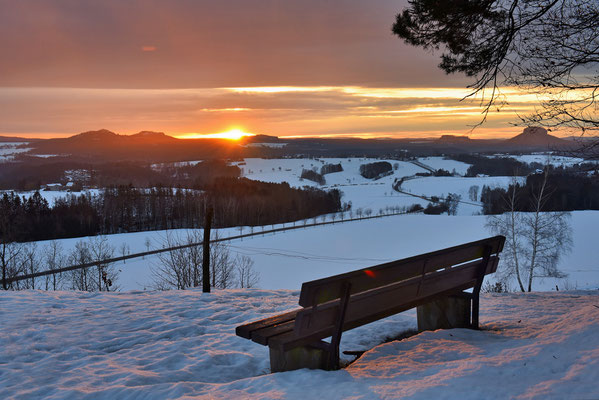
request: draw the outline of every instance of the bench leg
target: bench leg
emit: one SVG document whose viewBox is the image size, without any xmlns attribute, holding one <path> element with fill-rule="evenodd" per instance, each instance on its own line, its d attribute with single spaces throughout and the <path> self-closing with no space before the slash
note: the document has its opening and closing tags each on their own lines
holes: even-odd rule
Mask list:
<svg viewBox="0 0 599 400">
<path fill-rule="evenodd" d="M 472 328 L 470 318 L 472 302 L 470 293 L 464 293 L 462 294 L 452 295 L 434 300 L 428 303 L 417 307 L 418 331 L 443 329 L 462 328 Z"/>
<path fill-rule="evenodd" d="M 287 351 L 284 351 L 277 348 L 270 347 L 270 358 L 271 372 L 282 372 L 304 368 L 315 369 L 327 369 L 329 358 L 328 352 L 324 349 L 305 346 L 307 347 L 297 347 Z"/>
<path fill-rule="evenodd" d="M 472 329 L 479 329 L 479 313 L 480 297 L 480 293 L 484 279 L 486 270 L 488 265 L 492 250 L 491 246 L 486 246 L 483 253 L 483 260 L 482 260 L 478 278 L 476 283 L 473 289 L 472 296 Z"/>
</svg>

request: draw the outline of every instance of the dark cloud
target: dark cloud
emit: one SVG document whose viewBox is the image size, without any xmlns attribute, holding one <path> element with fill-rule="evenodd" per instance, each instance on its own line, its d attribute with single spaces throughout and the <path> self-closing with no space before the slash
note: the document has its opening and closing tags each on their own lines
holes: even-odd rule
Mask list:
<svg viewBox="0 0 599 400">
<path fill-rule="evenodd" d="M 360 0 L 303 0 L 299 1 L 247 0 L 202 1 L 198 0 L 108 0 L 97 1 L 78 0 L 0 0 L 0 86 L 38 86 L 128 88 L 166 88 L 285 85 L 440 86 L 455 85 L 436 68 L 437 59 L 417 49 L 407 47 L 389 32 L 394 16 L 402 7 L 403 1 L 389 0 L 366 1 Z"/>
</svg>

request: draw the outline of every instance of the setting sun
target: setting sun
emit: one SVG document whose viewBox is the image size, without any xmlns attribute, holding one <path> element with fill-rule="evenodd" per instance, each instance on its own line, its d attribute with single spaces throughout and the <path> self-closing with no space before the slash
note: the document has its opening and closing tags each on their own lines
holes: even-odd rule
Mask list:
<svg viewBox="0 0 599 400">
<path fill-rule="evenodd" d="M 210 134 L 199 134 L 195 133 L 183 135 L 179 136 L 179 138 L 184 139 L 220 139 L 235 140 L 239 140 L 244 137 L 255 136 L 255 134 L 249 133 L 237 128 L 235 128 L 228 131 Z"/>
</svg>

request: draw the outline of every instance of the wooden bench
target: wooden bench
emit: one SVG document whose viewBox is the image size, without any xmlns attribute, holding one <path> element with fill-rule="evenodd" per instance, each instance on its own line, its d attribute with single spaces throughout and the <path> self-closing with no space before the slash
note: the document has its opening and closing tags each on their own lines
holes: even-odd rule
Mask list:
<svg viewBox="0 0 599 400">
<path fill-rule="evenodd" d="M 474 242 L 321 279 L 303 283 L 299 301 L 301 308 L 275 316 L 236 327 L 236 335 L 270 347 L 271 372 L 307 368 L 337 369 L 339 365 L 339 343 L 343 332 L 418 306 L 418 324 L 419 330 L 465 327 L 477 329 L 479 325 L 479 295 L 485 275 L 496 271 L 500 253 L 506 237 L 496 236 Z M 331 337 L 330 343 L 321 339 Z M 472 288 L 472 293 L 463 291 Z"/>
</svg>

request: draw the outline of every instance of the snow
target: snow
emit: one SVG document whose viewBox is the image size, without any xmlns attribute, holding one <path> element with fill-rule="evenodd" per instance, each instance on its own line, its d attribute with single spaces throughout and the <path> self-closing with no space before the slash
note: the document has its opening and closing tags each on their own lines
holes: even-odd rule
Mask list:
<svg viewBox="0 0 599 400">
<path fill-rule="evenodd" d="M 538 163 L 544 165 L 549 164 L 557 167 L 561 166 L 565 167 L 569 167 L 573 166 L 577 164 L 589 162 L 596 162 L 592 160 L 584 160 L 583 158 L 575 157 L 561 156 L 555 155 L 548 153 L 533 153 L 535 154 L 517 155 L 507 155 L 501 154 L 493 155 L 493 157 L 507 157 L 512 158 L 524 163 Z"/>
<path fill-rule="evenodd" d="M 415 203 L 420 203 L 419 200 L 395 192 L 392 187 L 394 181 L 399 178 L 413 175 L 418 172 L 427 172 L 426 170 L 408 162 L 393 160 L 385 160 L 366 158 L 334 158 L 312 159 L 265 159 L 249 158 L 244 160 L 244 164 L 239 166 L 242 170 L 243 176 L 249 179 L 277 183 L 286 182 L 293 187 L 302 187 L 306 186 L 317 187 L 324 190 L 337 189 L 343 193 L 342 202 L 351 202 L 354 210 L 360 208 L 366 209 L 370 207 L 375 213 L 382 208 L 400 206 L 408 206 Z M 386 161 L 398 167 L 392 174 L 377 180 L 366 179 L 360 175 L 359 170 L 360 165 L 380 161 Z M 303 169 L 317 168 L 318 173 L 324 164 L 342 164 L 343 171 L 324 175 L 327 184 L 321 186 L 312 181 L 300 178 Z"/>
<path fill-rule="evenodd" d="M 427 173 L 428 171 L 409 162 L 403 161 L 366 158 L 281 159 L 263 159 L 249 158 L 238 166 L 242 168 L 243 176 L 249 179 L 275 183 L 286 182 L 294 187 L 313 186 L 324 190 L 337 189 L 343 193 L 342 202 L 351 203 L 354 210 L 371 208 L 375 213 L 388 207 L 408 207 L 414 204 L 427 205 L 428 201 L 396 192 L 393 188 L 394 180 L 406 177 L 412 177 L 417 173 Z M 496 187 L 507 187 L 511 182 L 512 177 L 478 177 L 474 178 L 448 177 L 420 177 L 405 181 L 402 185 L 402 190 L 416 195 L 445 197 L 449 192 L 461 195 L 463 201 L 469 202 L 468 192 L 471 186 L 479 186 L 479 198 L 483 186 Z M 372 180 L 362 177 L 359 172 L 360 165 L 379 161 L 386 161 L 397 166 L 393 174 L 378 180 Z M 302 169 L 316 168 L 319 172 L 322 165 L 342 163 L 343 171 L 324 175 L 327 184 L 321 186 L 309 180 L 300 180 Z M 429 157 L 419 159 L 422 163 L 436 169 L 455 170 L 459 174 L 465 174 L 469 164 L 439 157 Z M 471 215 L 481 213 L 481 203 L 473 204 L 461 203 L 457 211 L 459 215 Z"/>
<path fill-rule="evenodd" d="M 418 172 L 428 172 L 425 170 L 408 162 L 389 159 L 357 158 L 288 159 L 268 159 L 248 158 L 244 160 L 245 165 L 239 165 L 243 170 L 243 176 L 250 179 L 276 183 L 287 182 L 294 187 L 312 186 L 326 188 L 343 185 L 343 186 L 367 184 L 378 184 L 392 182 L 396 178 L 413 175 Z M 376 181 L 362 177 L 359 172 L 360 165 L 382 161 L 386 161 L 399 167 L 391 175 Z M 301 170 L 316 168 L 318 173 L 324 164 L 338 164 L 342 163 L 343 171 L 325 175 L 326 185 L 321 186 L 309 180 L 300 180 Z"/>
<path fill-rule="evenodd" d="M 458 175 L 465 175 L 468 169 L 471 165 L 466 163 L 441 157 L 427 157 L 425 158 L 419 158 L 418 161 L 436 170 L 441 169 L 451 172 L 455 171 Z"/>
<path fill-rule="evenodd" d="M 298 289 L 298 283 L 468 242 L 493 235 L 485 226 L 486 217 L 478 215 L 481 210 L 480 204 L 469 199 L 468 191 L 471 186 L 479 185 L 479 198 L 483 186 L 508 186 L 512 177 L 420 177 L 403 182 L 401 189 L 417 195 L 445 197 L 448 193 L 456 193 L 462 196 L 462 202 L 458 207 L 456 216 L 404 215 L 297 229 L 267 236 L 259 235 L 226 243 L 232 256 L 247 255 L 255 262 L 254 267 L 260 275 L 259 287 L 266 289 Z M 371 208 L 376 215 L 380 209 L 395 206 L 407 206 L 416 203 L 426 206 L 428 201 L 393 191 L 392 185 L 396 178 L 414 175 L 425 170 L 411 163 L 392 160 L 387 161 L 398 166 L 393 175 L 374 181 L 359 176 L 359 166 L 377 159 L 355 158 L 345 159 L 245 159 L 244 176 L 274 182 L 288 181 L 292 186 L 317 185 L 313 182 L 298 179 L 302 168 L 319 167 L 325 163 L 342 164 L 344 171 L 325 175 L 327 182 L 326 188 L 337 188 L 344 193 L 342 201 L 351 202 L 355 218 L 357 208 Z M 573 212 L 572 225 L 575 245 L 571 253 L 564 255 L 558 267 L 568 274 L 566 278 L 536 280 L 534 290 L 555 290 L 556 285 L 562 289 L 594 289 L 599 287 L 599 269 L 596 263 L 597 252 L 592 239 L 595 227 L 599 225 L 599 212 L 595 211 Z M 157 265 L 158 257 L 135 258 L 117 265 L 120 275 L 117 283 L 124 290 L 149 289 L 153 287 L 151 269 Z M 108 242 L 115 248 L 115 256 L 120 256 L 125 243 L 127 255 L 165 247 L 167 231 L 153 231 L 107 235 Z M 272 229 L 267 227 L 217 229 L 220 238 Z M 65 196 L 68 192 L 56 191 L 41 191 L 42 196 L 52 203 L 56 197 Z M 59 240 L 67 254 L 81 238 Z M 454 161 L 432 156 L 436 167 L 450 168 L 442 163 Z M 48 242 L 38 242 L 38 249 L 42 253 Z M 187 234 L 185 229 L 172 232 L 183 237 Z M 146 238 L 151 242 L 150 249 L 145 246 Z M 298 221 L 294 224 L 301 227 L 304 222 Z M 19 194 L 29 195 L 33 192 Z"/>
<path fill-rule="evenodd" d="M 427 197 L 436 196 L 440 198 L 444 198 L 450 193 L 454 193 L 460 195 L 463 202 L 459 204 L 457 211 L 458 215 L 467 215 L 480 214 L 482 210 L 482 203 L 475 201 L 471 201 L 469 197 L 469 190 L 471 186 L 479 186 L 477 200 L 479 200 L 483 187 L 487 186 L 491 188 L 502 187 L 508 187 L 514 178 L 512 177 L 426 177 L 405 181 L 402 185 L 402 190 Z M 526 178 L 518 178 L 523 181 Z M 427 204 L 428 202 L 422 203 Z"/>
<path fill-rule="evenodd" d="M 382 342 L 416 326 L 414 310 L 343 333 L 340 350 L 366 350 L 365 354 L 346 368 L 337 371 L 301 370 L 270 374 L 267 348 L 234 335 L 237 325 L 295 308 L 299 291 L 219 290 L 206 295 L 196 290 L 159 292 L 98 293 L 25 291 L 21 292 L 0 292 L 0 311 L 3 316 L 0 332 L 3 344 L 0 348 L 0 398 L 21 399 L 35 398 L 58 399 L 169 399 L 182 398 L 231 399 L 244 398 L 267 399 L 305 399 L 320 398 L 343 399 L 416 399 L 599 398 L 599 311 L 599 292 L 577 292 L 510 294 L 483 294 L 481 301 L 481 330 L 452 329 L 424 332 L 400 341 Z"/>
<path fill-rule="evenodd" d="M 400 341 L 390 339 L 417 328 L 414 309 L 344 333 L 340 350 L 367 351 L 361 358 L 340 371 L 302 370 L 270 374 L 268 348 L 235 336 L 235 326 L 297 308 L 300 283 L 491 236 L 485 225 L 486 217 L 473 214 L 479 206 L 460 204 L 457 216 L 403 215 L 325 225 L 297 229 L 225 242 L 232 255 L 250 255 L 260 276 L 259 289 L 214 290 L 208 295 L 196 290 L 156 292 L 152 290 L 151 269 L 159 260 L 156 256 L 118 262 L 120 293 L 0 291 L 0 338 L 0 399 L 166 399 L 189 398 L 224 399 L 310 399 L 314 398 L 391 399 L 492 399 L 521 398 L 528 399 L 599 398 L 599 275 L 595 235 L 599 220 L 599 211 L 572 212 L 573 249 L 558 265 L 568 277 L 537 279 L 533 284 L 534 293 L 482 294 L 480 331 L 460 329 L 423 332 Z M 355 206 L 374 209 L 394 204 L 405 205 L 425 201 L 391 191 L 393 180 L 425 171 L 411 163 L 399 162 L 393 175 L 371 182 L 358 174 L 359 165 L 374 159 L 276 160 L 248 159 L 242 167 L 246 177 L 274 182 L 288 181 L 292 186 L 317 185 L 298 178 L 302 168 L 341 162 L 345 171 L 326 175 L 327 188 L 338 187 Z M 405 181 L 401 187 L 416 194 L 443 196 L 451 192 L 460 194 L 466 202 L 471 185 L 507 186 L 511 178 L 426 177 Z M 144 252 L 149 239 L 151 248 L 163 247 L 167 234 L 185 236 L 185 230 L 115 234 L 106 236 L 117 257 L 124 242 L 130 253 Z M 214 230 L 221 238 L 251 231 L 249 227 Z M 436 156 L 421 162 L 451 171 L 448 161 Z M 82 238 L 59 240 L 68 253 Z M 44 197 L 67 193 L 43 191 Z M 273 227 L 253 227 L 254 233 Z M 49 242 L 38 242 L 40 252 Z M 343 355 L 345 364 L 354 358 Z M 495 282 L 492 274 L 485 282 Z"/>
<path fill-rule="evenodd" d="M 260 276 L 258 287 L 265 289 L 299 289 L 299 285 L 303 282 L 440 249 L 494 235 L 485 226 L 486 218 L 482 216 L 468 216 L 426 215 L 416 214 L 386 217 L 303 228 L 301 223 L 295 224 L 301 228 L 275 234 L 261 235 L 225 242 L 233 257 L 239 254 L 249 256 L 254 262 L 254 268 Z M 565 254 L 557 266 L 568 275 L 564 278 L 547 278 L 534 280 L 533 290 L 552 291 L 557 286 L 561 289 L 599 289 L 599 270 L 594 232 L 599 224 L 599 211 L 580 211 L 573 212 L 571 220 L 574 246 L 571 253 Z M 124 290 L 149 289 L 153 287 L 151 269 L 157 265 L 158 259 L 155 255 L 143 258 L 136 258 L 115 265 L 121 271 L 117 284 Z M 109 235 L 105 237 L 115 250 L 115 256 L 119 256 L 121 245 L 127 243 L 130 254 L 147 251 L 145 244 L 147 238 L 151 241 L 151 249 L 164 247 L 167 231 L 152 231 Z M 75 238 L 59 240 L 65 252 L 72 250 L 77 242 L 87 238 Z M 240 234 L 238 227 L 216 230 L 221 238 Z M 168 233 L 184 238 L 187 230 L 175 230 Z M 38 248 L 41 252 L 49 242 L 38 242 Z M 258 233 L 264 228 L 255 226 L 254 232 Z M 245 227 L 242 232 L 250 234 L 250 228 Z M 494 283 L 492 275 L 487 281 Z"/>
<path fill-rule="evenodd" d="M 30 148 L 17 148 L 28 143 L 24 142 L 9 142 L 11 143 L 0 142 L 0 163 L 9 161 L 13 159 L 16 154 L 26 152 L 32 149 Z"/>
</svg>

